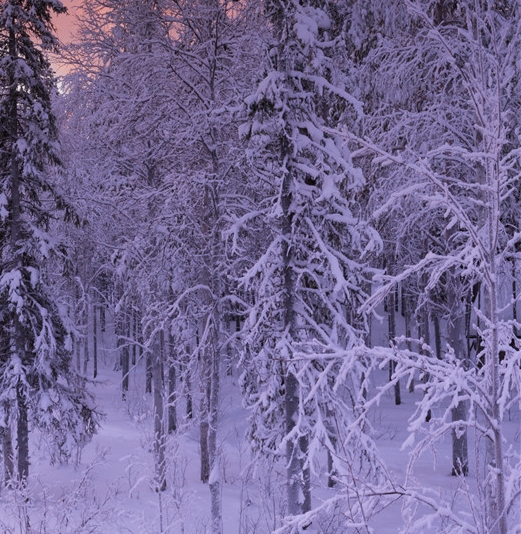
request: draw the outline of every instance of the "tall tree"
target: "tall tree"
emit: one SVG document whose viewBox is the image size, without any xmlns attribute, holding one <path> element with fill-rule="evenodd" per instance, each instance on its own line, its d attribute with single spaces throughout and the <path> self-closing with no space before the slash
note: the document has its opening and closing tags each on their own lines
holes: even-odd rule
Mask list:
<svg viewBox="0 0 521 534">
<path fill-rule="evenodd" d="M 476 426 L 485 438 L 486 451 L 477 447 L 475 475 L 482 480 L 484 490 L 473 507 L 484 512 L 475 516 L 476 529 L 496 534 L 508 532 L 509 513 L 516 522 L 519 497 L 507 481 L 519 477 L 519 461 L 511 460 L 503 449 L 505 406 L 519 403 L 519 386 L 514 377 L 520 356 L 512 322 L 502 319 L 501 308 L 505 305 L 500 294 L 500 278 L 510 258 L 517 255 L 519 233 L 506 225 L 505 206 L 510 210 L 518 191 L 521 172 L 519 157 L 518 112 L 521 92 L 515 66 L 519 53 L 519 30 L 521 22 L 518 2 L 460 1 L 417 1 L 390 3 L 387 11 L 380 11 L 382 4 L 376 0 L 374 15 L 385 13 L 382 31 L 368 56 L 366 83 L 371 85 L 374 110 L 367 121 L 365 134 L 372 137 L 374 142 L 357 139 L 361 145 L 377 154 L 377 161 L 385 163 L 394 180 L 394 188 L 379 213 L 390 212 L 400 199 L 415 198 L 421 202 L 424 218 L 436 216 L 441 246 L 432 246 L 410 267 L 387 279 L 380 292 L 379 298 L 407 276 L 420 273 L 426 278 L 425 289 L 438 292 L 438 304 L 444 306 L 449 341 L 442 362 L 431 356 L 399 354 L 399 375 L 407 376 L 415 369 L 429 375 L 426 392 L 414 420 L 413 428 L 420 429 L 431 407 L 446 401 L 448 408 L 430 420 L 428 436 L 415 450 L 447 431 L 453 434 L 455 474 L 465 474 L 468 467 L 466 452 L 466 430 Z M 480 287 L 482 306 L 473 310 L 482 343 L 483 366 L 469 364 L 465 344 L 465 308 L 475 287 Z M 467 519 L 455 514 L 450 520 L 458 529 Z M 439 506 L 433 502 L 434 514 L 442 521 Z"/>
<path fill-rule="evenodd" d="M 352 124 L 360 110 L 358 103 L 346 90 L 346 59 L 337 45 L 343 21 L 333 3 L 322 1 L 270 0 L 264 6 L 272 34 L 264 65 L 265 71 L 256 93 L 247 100 L 252 119 L 242 130 L 249 141 L 253 174 L 265 190 L 261 203 L 242 220 L 259 221 L 262 248 L 243 276 L 243 281 L 255 296 L 247 324 L 243 384 L 246 403 L 252 408 L 251 437 L 256 448 L 265 453 L 277 454 L 284 450 L 287 480 L 287 515 L 293 518 L 311 510 L 311 468 L 313 455 L 324 446 L 338 459 L 334 443 L 345 444 L 346 435 L 333 437 L 330 431 L 334 424 L 326 419 L 334 412 L 343 422 L 335 426 L 343 428 L 350 411 L 346 398 L 336 393 L 335 386 L 351 388 L 351 398 L 359 399 L 363 362 L 358 360 L 347 373 L 349 380 L 337 382 L 336 375 L 342 354 L 362 344 L 365 323 L 356 311 L 362 295 L 364 267 L 358 260 L 362 254 L 380 246 L 379 238 L 361 220 L 356 196 L 363 183 L 361 172 L 353 167 L 348 150 L 342 148 L 336 130 L 340 123 Z M 339 465 L 337 473 L 345 471 Z"/>
<path fill-rule="evenodd" d="M 12 422 L 16 420 L 17 464 L 17 479 L 24 485 L 29 474 L 29 425 L 30 421 L 50 434 L 57 448 L 54 452 L 57 459 L 68 453 L 71 440 L 80 443 L 95 431 L 96 419 L 91 402 L 84 392 L 82 382 L 72 371 L 70 334 L 65 327 L 59 308 L 50 291 L 50 276 L 46 268 L 51 257 L 63 258 L 63 253 L 48 232 L 50 223 L 55 214 L 49 201 L 54 201 L 56 211 L 65 208 L 46 171 L 48 165 L 59 163 L 57 137 L 51 102 L 55 82 L 46 52 L 56 51 L 57 43 L 51 23 L 51 14 L 66 11 L 59 0 L 6 0 L 0 8 L 0 75 L 1 85 L 0 115 L 4 118 L 0 127 L 1 147 L 0 181 L 1 252 L 0 293 L 4 304 L 0 313 L 1 339 L 5 340 L 0 367 L 2 423 L 4 433 L 9 432 Z"/>
</svg>

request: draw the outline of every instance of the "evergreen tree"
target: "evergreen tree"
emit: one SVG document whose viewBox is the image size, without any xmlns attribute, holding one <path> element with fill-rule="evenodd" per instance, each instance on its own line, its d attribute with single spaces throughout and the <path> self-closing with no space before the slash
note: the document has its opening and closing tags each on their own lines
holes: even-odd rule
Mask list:
<svg viewBox="0 0 521 534">
<path fill-rule="evenodd" d="M 311 511 L 311 468 L 314 454 L 325 447 L 337 458 L 334 442 L 345 443 L 346 435 L 332 436 L 332 412 L 343 421 L 335 426 L 346 429 L 352 408 L 349 398 L 358 402 L 364 362 L 348 358 L 363 342 L 364 322 L 357 312 L 364 285 L 364 267 L 359 261 L 360 256 L 379 246 L 379 239 L 361 219 L 356 196 L 364 182 L 361 172 L 353 167 L 348 149 L 342 147 L 336 129 L 342 123 L 352 124 L 360 110 L 357 102 L 346 90 L 346 62 L 337 38 L 342 27 L 335 4 L 323 1 L 305 3 L 294 0 L 273 0 L 264 4 L 273 32 L 265 64 L 266 71 L 255 95 L 248 99 L 251 120 L 242 132 L 250 139 L 251 163 L 257 179 L 265 188 L 264 199 L 250 219 L 259 219 L 263 255 L 255 257 L 242 279 L 254 296 L 245 339 L 248 350 L 245 354 L 243 384 L 246 403 L 252 408 L 251 439 L 258 451 L 274 454 L 285 453 L 287 481 L 287 512 L 290 517 Z M 354 474 L 357 452 L 366 448 L 352 443 L 343 450 L 354 450 L 353 458 L 345 459 Z M 337 382 L 341 356 L 345 356 L 345 375 Z"/>
<path fill-rule="evenodd" d="M 46 53 L 56 51 L 57 43 L 51 23 L 51 14 L 66 11 L 59 0 L 8 0 L 0 7 L 0 78 L 2 86 L 0 98 L 1 127 L 0 202 L 1 247 L 0 288 L 2 303 L 0 314 L 0 329 L 3 348 L 0 361 L 0 393 L 1 422 L 5 436 L 15 424 L 16 430 L 18 479 L 23 485 L 29 474 L 29 422 L 51 435 L 56 448 L 53 453 L 53 459 L 62 460 L 71 452 L 70 445 L 83 443 L 96 429 L 97 422 L 92 402 L 85 392 L 82 380 L 73 373 L 71 367 L 71 337 L 65 326 L 60 310 L 50 291 L 49 274 L 46 268 L 51 257 L 63 258 L 64 251 L 54 241 L 48 231 L 56 210 L 67 208 L 48 178 L 47 166 L 59 164 L 56 126 L 51 107 L 51 96 L 55 88 L 54 79 Z"/>
</svg>

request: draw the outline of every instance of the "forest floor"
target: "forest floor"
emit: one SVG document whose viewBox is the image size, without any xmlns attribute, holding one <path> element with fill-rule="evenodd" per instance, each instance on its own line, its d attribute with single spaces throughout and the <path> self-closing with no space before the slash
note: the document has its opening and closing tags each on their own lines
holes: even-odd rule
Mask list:
<svg viewBox="0 0 521 534">
<path fill-rule="evenodd" d="M 115 354 L 113 338 L 102 346 L 99 359 L 100 371 L 92 390 L 99 408 L 106 415 L 101 429 L 76 460 L 67 466 L 50 466 L 44 442 L 35 435 L 32 445 L 31 476 L 27 499 L 15 492 L 4 490 L 0 497 L 0 533 L 16 533 L 81 534 L 85 533 L 186 534 L 206 534 L 209 523 L 209 488 L 199 481 L 198 444 L 198 429 L 195 423 L 186 421 L 176 436 L 172 436 L 168 445 L 168 486 L 165 492 L 155 492 L 153 454 L 152 399 L 144 393 L 144 365 L 140 361 L 131 375 L 129 394 L 124 402 L 121 398 L 121 372 L 114 370 Z M 268 462 L 255 469 L 250 462 L 249 447 L 245 438 L 247 414 L 241 405 L 236 373 L 224 379 L 219 433 L 223 479 L 222 489 L 224 534 L 267 534 L 275 530 L 283 510 L 285 476 L 283 463 Z M 401 448 L 407 437 L 407 423 L 421 392 L 409 393 L 402 388 L 403 405 L 395 407 L 390 393 L 373 413 L 375 436 L 383 461 L 394 480 L 401 481 L 405 478 L 409 451 Z M 462 495 L 475 492 L 476 479 L 472 474 L 464 480 L 450 476 L 451 464 L 450 435 L 416 459 L 413 476 L 439 500 L 450 500 L 457 487 L 464 488 Z M 408 531 L 402 515 L 402 503 L 397 501 L 384 507 L 370 522 L 374 534 L 395 534 Z M 337 521 L 313 523 L 306 533 L 342 534 L 359 530 L 347 530 Z M 519 452 L 521 431 L 520 418 L 516 411 L 506 426 L 509 443 Z M 315 506 L 334 495 L 335 490 L 326 487 L 324 474 L 313 487 Z M 437 532 L 437 527 L 427 523 L 423 532 Z M 473 440 L 469 447 L 473 455 Z M 453 499 L 453 506 L 461 506 Z M 381 380 L 386 380 L 383 370 Z"/>
</svg>

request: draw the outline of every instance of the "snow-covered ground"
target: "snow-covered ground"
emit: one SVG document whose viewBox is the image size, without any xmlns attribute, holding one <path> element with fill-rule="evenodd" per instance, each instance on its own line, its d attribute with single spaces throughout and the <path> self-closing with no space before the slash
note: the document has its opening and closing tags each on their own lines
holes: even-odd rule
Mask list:
<svg viewBox="0 0 521 534">
<path fill-rule="evenodd" d="M 0 498 L 0 533 L 136 533 L 206 534 L 209 523 L 209 489 L 199 481 L 198 430 L 195 423 L 185 422 L 181 431 L 170 440 L 168 454 L 168 486 L 165 492 L 155 492 L 154 476 L 151 397 L 144 393 L 144 366 L 140 362 L 131 375 L 130 390 L 126 401 L 121 400 L 119 371 L 114 370 L 115 354 L 111 337 L 101 350 L 99 378 L 92 389 L 99 407 L 106 415 L 102 428 L 82 453 L 76 466 L 75 461 L 68 466 L 50 466 L 44 445 L 36 436 L 32 445 L 31 477 L 27 500 L 15 492 L 4 490 Z M 278 517 L 284 512 L 284 465 L 268 462 L 254 469 L 245 436 L 247 413 L 242 409 L 236 375 L 224 378 L 219 436 L 222 455 L 224 533 L 229 534 L 268 534 L 278 526 Z M 405 478 L 409 450 L 401 447 L 407 437 L 407 421 L 421 392 L 408 393 L 402 386 L 402 406 L 395 407 L 390 393 L 373 413 L 375 437 L 388 471 L 398 483 Z M 451 476 L 451 444 L 449 436 L 437 443 L 435 449 L 426 451 L 415 463 L 414 477 L 422 488 L 432 488 L 433 495 L 450 503 L 458 485 L 468 484 L 468 491 L 475 492 L 476 479 L 472 474 L 463 481 Z M 398 500 L 382 509 L 370 522 L 374 534 L 395 534 L 406 530 L 402 512 L 402 502 Z M 512 413 L 506 428 L 509 442 L 519 451 L 521 430 L 519 413 Z M 315 522 L 306 532 L 332 534 L 347 532 L 340 524 Z M 335 490 L 325 488 L 325 478 L 313 489 L 315 506 L 332 495 Z M 453 506 L 468 506 L 462 500 L 455 499 Z M 431 530 L 426 526 L 424 532 L 436 532 L 435 527 Z M 470 449 L 473 455 L 473 442 L 471 438 Z M 386 381 L 383 370 L 380 379 Z"/>
</svg>

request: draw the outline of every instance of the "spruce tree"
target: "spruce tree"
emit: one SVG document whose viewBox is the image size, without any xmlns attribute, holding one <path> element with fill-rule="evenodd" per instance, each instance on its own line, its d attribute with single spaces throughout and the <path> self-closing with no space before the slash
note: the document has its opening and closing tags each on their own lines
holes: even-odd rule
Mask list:
<svg viewBox="0 0 521 534">
<path fill-rule="evenodd" d="M 24 484 L 29 474 L 29 423 L 33 422 L 50 436 L 55 448 L 51 452 L 51 459 L 61 461 L 71 453 L 71 445 L 82 443 L 96 429 L 96 419 L 91 401 L 85 393 L 82 381 L 71 371 L 70 335 L 66 328 L 58 306 L 51 294 L 47 267 L 51 258 L 63 257 L 63 250 L 54 243 L 49 231 L 51 220 L 66 207 L 49 180 L 48 166 L 59 164 L 57 132 L 51 108 L 51 99 L 55 86 L 55 79 L 46 53 L 57 51 L 57 40 L 53 33 L 51 15 L 65 12 L 65 7 L 57 0 L 5 0 L 0 8 L 0 77 L 1 83 L 0 106 L 0 252 L 0 336 L 3 350 L 0 356 L 0 423 L 3 428 L 4 443 L 10 443 L 10 430 L 16 427 L 17 473 L 18 482 Z"/>
<path fill-rule="evenodd" d="M 264 236 L 259 251 L 242 280 L 254 296 L 246 328 L 242 383 L 246 404 L 251 408 L 250 437 L 256 452 L 280 455 L 285 452 L 286 472 L 287 516 L 304 515 L 301 527 L 308 523 L 312 507 L 311 468 L 316 451 L 326 449 L 332 457 L 339 457 L 334 445 L 349 439 L 353 451 L 362 450 L 360 433 L 348 437 L 335 435 L 330 416 L 334 412 L 345 422 L 336 426 L 347 428 L 352 415 L 344 398 L 358 399 L 363 363 L 349 357 L 362 343 L 364 332 L 363 318 L 356 311 L 363 292 L 365 267 L 358 259 L 381 244 L 378 237 L 360 218 L 356 197 L 363 184 L 363 175 L 352 164 L 349 151 L 341 146 L 337 132 L 340 124 L 353 124 L 361 110 L 355 98 L 346 91 L 345 59 L 338 46 L 341 20 L 334 6 L 322 0 L 306 3 L 295 0 L 272 0 L 264 5 L 271 24 L 272 38 L 265 60 L 265 73 L 256 93 L 247 99 L 251 121 L 241 129 L 249 143 L 250 163 L 261 187 L 266 187 L 264 200 L 249 219 L 260 225 L 253 233 Z M 337 380 L 341 364 L 348 368 L 349 380 Z M 353 474 L 357 460 L 345 459 Z M 332 471 L 340 472 L 346 466 L 336 465 Z M 339 394 L 335 384 L 346 393 L 346 398 Z"/>
</svg>

